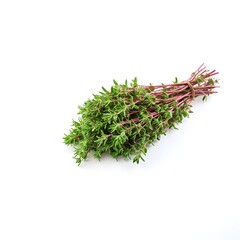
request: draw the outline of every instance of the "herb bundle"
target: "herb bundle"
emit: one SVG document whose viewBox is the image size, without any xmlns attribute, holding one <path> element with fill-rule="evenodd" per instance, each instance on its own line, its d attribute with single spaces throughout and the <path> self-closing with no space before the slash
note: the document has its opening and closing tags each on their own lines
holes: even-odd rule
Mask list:
<svg viewBox="0 0 240 240">
<path fill-rule="evenodd" d="M 101 92 L 85 102 L 84 105 L 79 107 L 79 111 L 80 117 L 77 121 L 73 120 L 72 126 L 68 135 L 65 134 L 64 139 L 65 144 L 74 146 L 74 157 L 79 164 L 86 159 L 90 151 L 94 151 L 94 157 L 100 159 L 103 153 L 107 153 L 116 159 L 121 156 L 125 158 L 133 159 L 133 162 L 139 163 L 140 159 L 144 161 L 143 155 L 147 154 L 147 145 L 151 144 L 160 139 L 161 135 L 165 135 L 168 129 L 172 128 L 176 128 L 176 124 L 181 123 L 184 117 L 188 117 L 191 112 L 191 101 L 197 97 L 202 96 L 204 101 L 209 94 L 216 93 L 215 88 L 218 81 L 212 77 L 218 73 L 215 70 L 211 71 L 207 70 L 202 64 L 190 77 L 187 81 L 179 82 L 176 77 L 172 84 L 151 85 L 147 86 L 138 84 L 136 77 L 129 85 L 126 79 L 125 84 L 118 84 L 114 79 L 114 84 L 109 91 L 103 87 Z"/>
</svg>

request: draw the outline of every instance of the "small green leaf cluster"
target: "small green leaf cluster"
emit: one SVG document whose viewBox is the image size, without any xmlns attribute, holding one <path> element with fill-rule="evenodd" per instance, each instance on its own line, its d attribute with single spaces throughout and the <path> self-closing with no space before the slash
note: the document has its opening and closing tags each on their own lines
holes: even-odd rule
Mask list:
<svg viewBox="0 0 240 240">
<path fill-rule="evenodd" d="M 74 157 L 78 165 L 87 158 L 89 152 L 93 151 L 95 158 L 100 159 L 104 153 L 110 154 L 113 158 L 117 159 L 121 157 L 132 160 L 137 163 L 144 160 L 144 156 L 147 152 L 147 146 L 153 143 L 166 133 L 169 128 L 176 128 L 176 124 L 181 123 L 184 117 L 188 117 L 191 112 L 189 104 L 186 101 L 181 104 L 176 100 L 170 100 L 174 97 L 166 91 L 161 91 L 161 94 L 155 94 L 154 88 L 147 88 L 139 85 L 136 78 L 129 83 L 126 80 L 125 84 L 118 84 L 114 79 L 114 85 L 108 90 L 104 88 L 98 94 L 94 94 L 92 99 L 87 100 L 83 105 L 79 107 L 79 113 L 80 117 L 77 121 L 73 120 L 72 126 L 69 133 L 64 135 L 64 140 L 65 144 L 74 146 Z"/>
</svg>

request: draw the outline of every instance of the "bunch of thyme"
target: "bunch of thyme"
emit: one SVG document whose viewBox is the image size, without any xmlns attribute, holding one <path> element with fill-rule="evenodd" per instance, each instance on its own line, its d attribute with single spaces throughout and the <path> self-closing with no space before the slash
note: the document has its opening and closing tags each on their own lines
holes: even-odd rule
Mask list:
<svg viewBox="0 0 240 240">
<path fill-rule="evenodd" d="M 160 139 L 161 135 L 165 135 L 168 129 L 172 128 L 176 128 L 176 124 L 181 123 L 184 117 L 188 117 L 191 112 L 191 102 L 195 97 L 203 96 L 203 100 L 209 95 L 215 93 L 217 80 L 211 77 L 218 74 L 215 70 L 209 71 L 202 64 L 191 76 L 187 81 L 179 82 L 177 78 L 172 84 L 151 85 L 147 86 L 138 84 L 136 77 L 129 85 L 126 79 L 125 84 L 118 84 L 114 79 L 114 84 L 109 91 L 103 87 L 101 92 L 97 95 L 93 94 L 93 99 L 87 100 L 79 109 L 80 118 L 77 121 L 73 120 L 72 126 L 68 135 L 65 134 L 64 139 L 65 144 L 74 146 L 74 157 L 79 164 L 86 159 L 90 151 L 94 151 L 94 157 L 100 159 L 103 153 L 107 153 L 116 159 L 121 156 L 125 158 L 132 158 L 134 162 L 139 163 L 140 159 L 144 161 L 143 155 L 147 154 L 147 145 L 151 144 Z"/>
</svg>

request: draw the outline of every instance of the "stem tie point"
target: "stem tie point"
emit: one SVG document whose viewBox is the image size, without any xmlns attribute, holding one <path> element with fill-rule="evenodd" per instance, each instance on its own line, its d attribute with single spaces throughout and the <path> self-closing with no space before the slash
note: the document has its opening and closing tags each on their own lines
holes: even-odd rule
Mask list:
<svg viewBox="0 0 240 240">
<path fill-rule="evenodd" d="M 189 88 L 191 92 L 192 98 L 193 100 L 195 97 L 195 91 L 193 86 L 189 81 L 185 81 L 181 83 L 187 85 L 188 85 Z"/>
</svg>

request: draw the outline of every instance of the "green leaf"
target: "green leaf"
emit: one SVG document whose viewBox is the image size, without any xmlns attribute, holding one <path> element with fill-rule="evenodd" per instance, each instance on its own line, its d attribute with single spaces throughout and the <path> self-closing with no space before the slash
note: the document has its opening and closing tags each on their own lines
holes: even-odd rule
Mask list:
<svg viewBox="0 0 240 240">
<path fill-rule="evenodd" d="M 207 95 L 203 96 L 202 101 L 206 101 L 207 100 L 207 96 L 205 96 Z"/>
<path fill-rule="evenodd" d="M 108 89 L 107 91 L 103 86 L 102 89 L 105 93 L 109 93 Z"/>
<path fill-rule="evenodd" d="M 174 83 L 178 83 L 178 78 L 176 76 L 175 79 L 173 82 Z"/>
<path fill-rule="evenodd" d="M 115 86 L 118 86 L 119 85 L 116 80 L 113 79 L 113 82 Z"/>
</svg>

